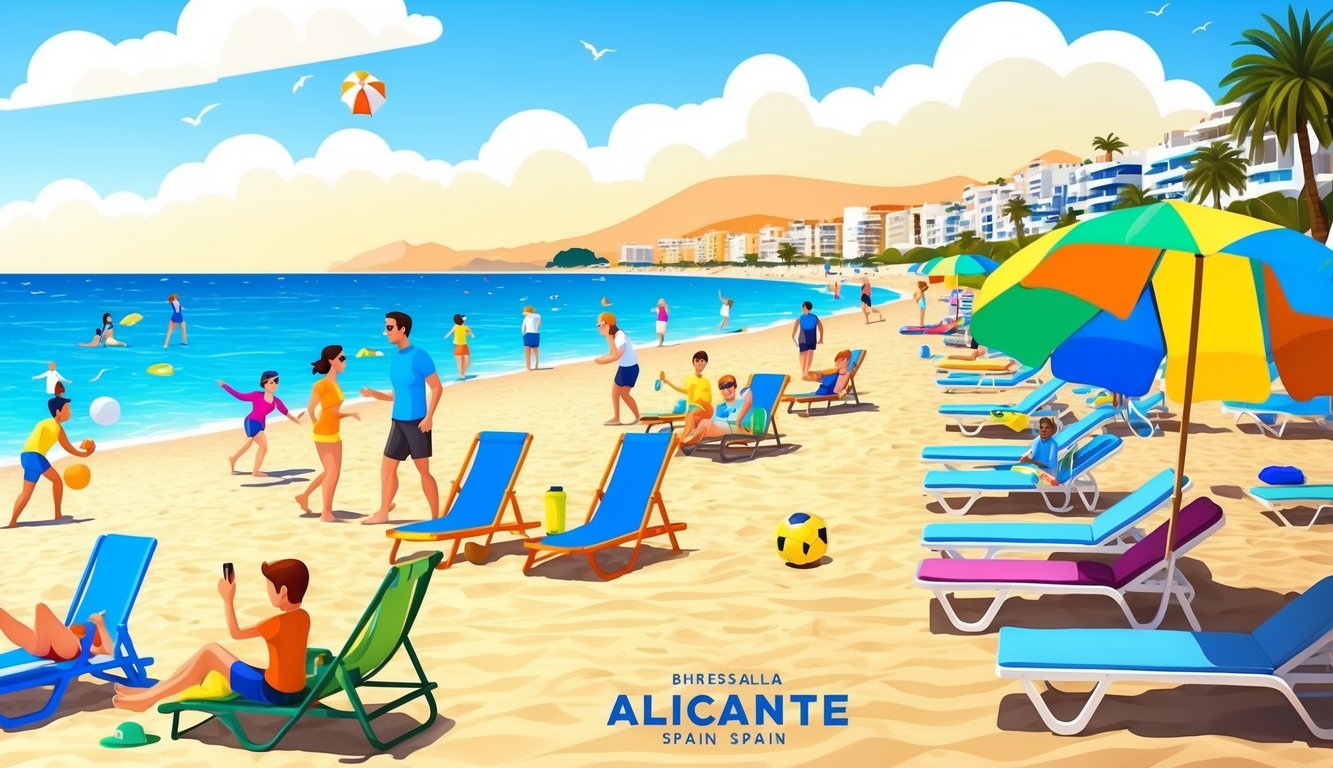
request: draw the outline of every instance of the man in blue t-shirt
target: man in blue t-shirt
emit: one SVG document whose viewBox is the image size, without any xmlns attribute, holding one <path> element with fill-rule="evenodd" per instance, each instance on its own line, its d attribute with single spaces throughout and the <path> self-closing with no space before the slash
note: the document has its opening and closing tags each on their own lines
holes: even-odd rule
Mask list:
<svg viewBox="0 0 1333 768">
<path fill-rule="evenodd" d="M 429 469 L 432 446 L 431 434 L 434 414 L 442 396 L 442 385 L 432 359 L 425 351 L 412 345 L 409 340 L 412 324 L 411 316 L 401 312 L 388 312 L 385 317 L 385 336 L 398 350 L 389 354 L 392 391 L 387 393 L 367 388 L 360 389 L 363 396 L 393 403 L 389 436 L 385 447 L 381 475 L 382 488 L 380 508 L 371 516 L 363 520 L 363 524 L 386 524 L 398 486 L 397 469 L 402 461 L 411 457 L 421 476 L 423 490 L 433 519 L 440 514 L 438 487 Z M 430 390 L 429 404 L 426 395 L 427 386 Z"/>
</svg>

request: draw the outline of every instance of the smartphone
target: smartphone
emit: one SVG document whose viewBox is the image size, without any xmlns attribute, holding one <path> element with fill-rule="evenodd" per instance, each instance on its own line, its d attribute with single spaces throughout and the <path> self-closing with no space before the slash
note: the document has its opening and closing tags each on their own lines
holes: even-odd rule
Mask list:
<svg viewBox="0 0 1333 768">
<path fill-rule="evenodd" d="M 224 578 L 229 582 L 234 582 L 234 567 L 232 563 L 228 562 L 222 565 Z"/>
</svg>

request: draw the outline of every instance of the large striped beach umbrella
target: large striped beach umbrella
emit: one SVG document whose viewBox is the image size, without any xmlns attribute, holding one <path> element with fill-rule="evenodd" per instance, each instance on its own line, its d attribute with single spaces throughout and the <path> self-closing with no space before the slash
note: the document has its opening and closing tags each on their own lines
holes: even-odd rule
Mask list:
<svg viewBox="0 0 1333 768">
<path fill-rule="evenodd" d="M 1192 403 L 1196 400 L 1264 400 L 1271 392 L 1270 360 L 1291 396 L 1302 400 L 1333 393 L 1333 250 L 1297 232 L 1253 218 L 1177 201 L 1117 211 L 1047 234 L 1014 255 L 991 274 L 975 301 L 971 330 L 980 343 L 1003 349 L 1028 366 L 1051 362 L 1053 375 L 1129 395 L 1145 394 L 1165 357 L 1167 395 L 1183 407 L 1167 553 L 1174 544 L 1174 524 L 1180 508 Z M 1164 613 L 1167 592 L 1158 610 Z"/>
<path fill-rule="evenodd" d="M 354 71 L 345 78 L 341 86 L 342 90 L 341 100 L 348 106 L 353 114 L 373 115 L 387 100 L 385 84 L 366 71 Z"/>
</svg>

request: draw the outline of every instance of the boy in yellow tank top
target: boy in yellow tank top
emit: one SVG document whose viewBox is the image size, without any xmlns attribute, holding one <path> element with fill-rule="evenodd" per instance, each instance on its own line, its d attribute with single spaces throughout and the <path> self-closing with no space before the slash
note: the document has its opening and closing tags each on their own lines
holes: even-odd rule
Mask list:
<svg viewBox="0 0 1333 768">
<path fill-rule="evenodd" d="M 686 404 L 685 435 L 701 420 L 711 418 L 713 412 L 711 383 L 702 375 L 708 363 L 707 351 L 699 350 L 692 357 L 694 373 L 685 377 L 684 386 L 678 386 L 667 379 L 664 372 L 660 372 L 659 377 L 664 384 L 685 396 Z"/>
<path fill-rule="evenodd" d="M 70 399 L 58 396 L 49 399 L 47 408 L 52 417 L 38 421 L 23 447 L 20 460 L 23 471 L 23 486 L 15 502 L 9 528 L 16 527 L 19 517 L 29 501 L 39 479 L 44 476 L 53 483 L 54 519 L 62 519 L 61 507 L 63 494 L 63 482 L 59 474 L 51 465 L 45 454 L 58 442 L 68 454 L 78 457 L 89 457 L 96 448 L 91 439 L 84 440 L 85 450 L 76 447 L 71 443 L 62 426 L 71 416 Z"/>
</svg>

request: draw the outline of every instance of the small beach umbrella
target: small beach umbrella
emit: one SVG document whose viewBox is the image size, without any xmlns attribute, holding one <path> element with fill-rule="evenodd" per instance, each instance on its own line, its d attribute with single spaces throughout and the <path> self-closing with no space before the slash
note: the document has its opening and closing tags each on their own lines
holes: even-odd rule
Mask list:
<svg viewBox="0 0 1333 768">
<path fill-rule="evenodd" d="M 963 254 L 955 256 L 933 259 L 923 264 L 920 274 L 932 276 L 982 276 L 989 275 L 999 267 L 999 263 L 986 257 L 972 254 Z"/>
<path fill-rule="evenodd" d="M 1183 407 L 1167 552 L 1173 544 L 1187 453 L 1190 414 L 1193 401 L 1231 399 L 1262 402 L 1271 392 L 1270 360 L 1292 397 L 1306 399 L 1333 392 L 1333 251 L 1303 234 L 1249 217 L 1176 201 L 1111 212 L 1044 235 L 1006 261 L 988 279 L 974 305 L 972 332 L 980 343 L 1001 348 L 1026 365 L 1051 363 L 1053 375 L 1132 396 L 1146 393 L 1165 357 L 1167 395 Z M 1165 612 L 1167 591 L 1158 612 Z"/>
<path fill-rule="evenodd" d="M 919 274 L 923 275 L 928 274 L 927 269 L 942 261 L 945 257 L 934 257 L 926 261 L 917 263 L 908 269 L 908 274 Z"/>
<path fill-rule="evenodd" d="M 353 114 L 373 115 L 386 101 L 386 87 L 384 83 L 366 71 L 354 71 L 345 78 L 342 84 L 341 99 L 351 110 Z"/>
</svg>

